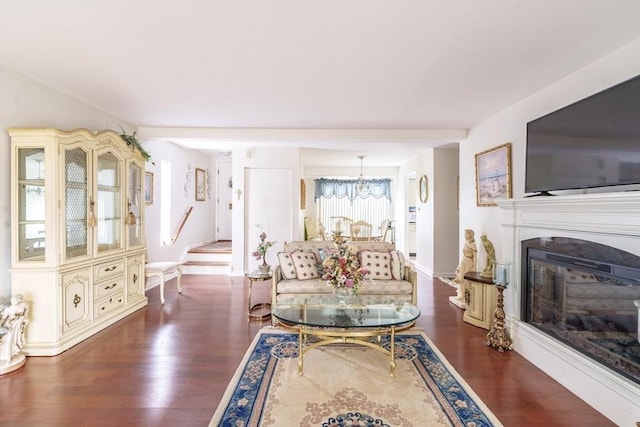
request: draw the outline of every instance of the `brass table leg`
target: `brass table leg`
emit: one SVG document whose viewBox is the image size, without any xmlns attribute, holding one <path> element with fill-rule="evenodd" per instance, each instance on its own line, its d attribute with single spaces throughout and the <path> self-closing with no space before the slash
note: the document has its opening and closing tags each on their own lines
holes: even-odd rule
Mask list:
<svg viewBox="0 0 640 427">
<path fill-rule="evenodd" d="M 302 328 L 300 325 L 298 328 L 299 331 L 298 334 L 299 341 L 298 339 L 298 373 L 301 377 L 303 374 L 303 333 Z"/>
<path fill-rule="evenodd" d="M 391 326 L 390 345 L 390 374 L 393 378 L 394 377 L 396 365 L 395 360 L 395 326 Z"/>
<path fill-rule="evenodd" d="M 303 325 L 299 325 L 292 327 L 294 331 L 297 326 L 298 341 L 298 354 L 297 358 L 298 370 L 298 374 L 302 377 L 304 369 L 304 353 L 318 347 L 334 344 L 355 344 L 368 347 L 383 353 L 389 358 L 389 368 L 390 376 L 394 377 L 396 368 L 395 353 L 395 338 L 396 332 L 406 330 L 409 326 L 404 326 L 398 327 L 394 325 L 387 328 L 364 332 L 356 331 L 330 331 L 321 329 L 309 328 Z M 390 336 L 390 344 L 388 351 L 381 342 L 381 334 Z M 307 342 L 309 334 L 320 338 L 312 343 Z M 371 342 L 363 338 L 369 337 L 375 337 L 377 342 Z"/>
</svg>

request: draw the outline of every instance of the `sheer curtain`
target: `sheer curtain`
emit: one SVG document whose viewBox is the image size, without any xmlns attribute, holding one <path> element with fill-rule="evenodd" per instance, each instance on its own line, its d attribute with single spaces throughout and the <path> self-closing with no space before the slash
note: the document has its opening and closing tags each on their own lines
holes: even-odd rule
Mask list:
<svg viewBox="0 0 640 427">
<path fill-rule="evenodd" d="M 391 180 L 387 178 L 383 179 L 374 179 L 368 180 L 369 191 L 364 194 L 358 194 L 356 190 L 357 179 L 346 179 L 320 178 L 315 180 L 315 199 L 318 219 L 329 234 L 332 228 L 331 217 L 337 216 L 350 218 L 354 221 L 363 220 L 373 225 L 372 236 L 381 236 L 384 231 L 379 229 L 383 221 L 392 217 L 392 211 Z"/>
</svg>

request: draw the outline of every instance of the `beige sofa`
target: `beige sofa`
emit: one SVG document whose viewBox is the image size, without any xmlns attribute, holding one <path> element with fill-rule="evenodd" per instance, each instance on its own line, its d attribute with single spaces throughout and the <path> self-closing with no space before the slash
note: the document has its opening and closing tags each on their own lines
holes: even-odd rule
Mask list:
<svg viewBox="0 0 640 427">
<path fill-rule="evenodd" d="M 336 248 L 332 241 L 293 241 L 285 244 L 283 252 L 278 253 L 278 265 L 274 267 L 272 287 L 272 305 L 281 304 L 300 304 L 306 301 L 316 303 L 337 301 L 332 289 L 321 277 L 322 252 L 326 253 Z M 384 260 L 382 268 L 389 271 L 377 272 L 369 276 L 358 291 L 358 296 L 361 301 L 368 304 L 381 303 L 417 303 L 417 275 L 414 269 L 406 262 L 402 253 L 395 250 L 392 244 L 385 242 L 367 241 L 349 242 L 358 248 L 358 256 L 370 257 L 379 253 Z M 303 267 L 299 264 L 302 257 L 306 263 Z M 293 258 L 299 260 L 293 263 Z"/>
</svg>

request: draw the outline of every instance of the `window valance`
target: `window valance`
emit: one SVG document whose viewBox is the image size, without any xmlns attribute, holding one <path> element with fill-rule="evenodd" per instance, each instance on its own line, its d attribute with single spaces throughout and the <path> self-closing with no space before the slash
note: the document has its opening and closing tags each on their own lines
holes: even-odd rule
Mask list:
<svg viewBox="0 0 640 427">
<path fill-rule="evenodd" d="M 314 201 L 321 197 L 329 198 L 333 197 L 342 198 L 348 198 L 352 203 L 356 197 L 364 198 L 368 197 L 379 198 L 386 197 L 390 202 L 392 201 L 391 192 L 391 179 L 387 178 L 375 179 L 371 179 L 367 180 L 369 191 L 365 194 L 358 194 L 356 190 L 357 179 L 319 178 L 315 180 L 315 194 Z"/>
</svg>

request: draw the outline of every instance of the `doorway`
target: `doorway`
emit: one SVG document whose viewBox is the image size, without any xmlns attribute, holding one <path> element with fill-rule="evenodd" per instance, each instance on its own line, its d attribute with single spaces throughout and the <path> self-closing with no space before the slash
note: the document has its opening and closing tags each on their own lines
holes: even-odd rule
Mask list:
<svg viewBox="0 0 640 427">
<path fill-rule="evenodd" d="M 226 160 L 217 160 L 217 201 L 216 206 L 217 216 L 217 226 L 216 228 L 218 241 L 230 241 L 232 238 L 232 211 L 233 207 L 232 194 L 232 161 Z"/>
<path fill-rule="evenodd" d="M 417 182 L 415 172 L 407 177 L 405 191 L 405 213 L 404 217 L 405 219 L 406 241 L 407 243 L 406 248 L 410 259 L 415 260 L 417 248 L 417 229 L 416 225 L 417 215 Z"/>
</svg>

